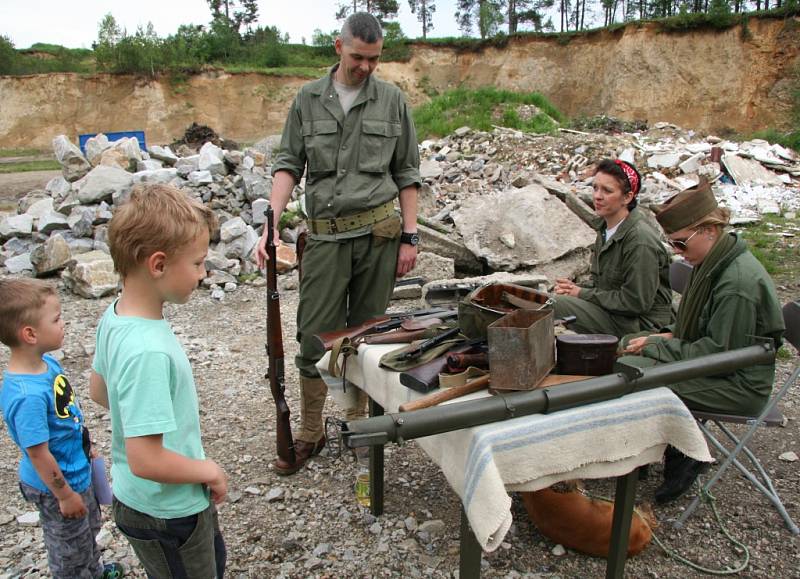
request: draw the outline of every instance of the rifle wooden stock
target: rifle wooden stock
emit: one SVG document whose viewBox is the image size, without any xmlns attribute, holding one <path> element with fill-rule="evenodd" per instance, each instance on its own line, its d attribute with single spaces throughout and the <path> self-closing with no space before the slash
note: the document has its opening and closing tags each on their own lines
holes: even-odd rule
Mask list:
<svg viewBox="0 0 800 579">
<path fill-rule="evenodd" d="M 401 405 L 399 408 L 400 412 L 405 412 L 417 410 L 437 405 L 443 402 L 457 398 L 476 392 L 485 388 L 489 385 L 490 379 L 490 375 L 487 374 L 459 386 L 439 391 L 435 393 Z"/>
<path fill-rule="evenodd" d="M 351 340 L 367 334 L 377 326 L 391 320 L 390 316 L 380 316 L 366 321 L 359 325 L 338 330 L 318 334 L 314 336 L 318 346 L 324 351 L 329 351 L 338 340 L 346 337 L 351 339 Z"/>
<path fill-rule="evenodd" d="M 408 331 L 422 330 L 435 325 L 441 324 L 443 320 L 457 316 L 457 312 L 453 310 L 433 309 L 427 309 L 409 313 L 381 316 L 367 320 L 361 324 L 343 329 L 320 333 L 314 336 L 318 347 L 325 351 L 329 351 L 338 340 L 346 337 L 352 340 L 370 334 L 382 333 L 399 328 Z"/>
<path fill-rule="evenodd" d="M 265 225 L 268 229 L 268 235 L 266 247 L 267 259 L 267 319 L 266 323 L 267 335 L 266 349 L 268 360 L 268 372 L 266 376 L 269 382 L 270 390 L 275 403 L 276 411 L 276 443 L 278 457 L 287 464 L 294 464 L 296 459 L 290 421 L 290 411 L 285 399 L 284 368 L 284 355 L 280 311 L 279 294 L 277 288 L 277 278 L 276 247 L 274 237 L 274 213 L 271 205 L 266 212 L 267 219 Z"/>
<path fill-rule="evenodd" d="M 400 380 L 401 384 L 419 392 L 427 393 L 439 386 L 439 374 L 447 369 L 447 358 L 449 354 L 470 352 L 477 347 L 475 343 L 467 343 L 456 346 L 445 354 L 430 361 L 408 370 L 400 374 Z"/>
</svg>

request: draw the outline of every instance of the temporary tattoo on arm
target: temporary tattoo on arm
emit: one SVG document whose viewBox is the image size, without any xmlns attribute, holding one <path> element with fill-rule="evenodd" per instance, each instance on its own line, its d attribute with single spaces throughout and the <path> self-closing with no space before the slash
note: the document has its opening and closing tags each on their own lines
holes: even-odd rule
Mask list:
<svg viewBox="0 0 800 579">
<path fill-rule="evenodd" d="M 57 472 L 53 472 L 52 483 L 55 488 L 59 489 L 64 488 L 65 484 L 66 484 L 64 478 Z"/>
</svg>

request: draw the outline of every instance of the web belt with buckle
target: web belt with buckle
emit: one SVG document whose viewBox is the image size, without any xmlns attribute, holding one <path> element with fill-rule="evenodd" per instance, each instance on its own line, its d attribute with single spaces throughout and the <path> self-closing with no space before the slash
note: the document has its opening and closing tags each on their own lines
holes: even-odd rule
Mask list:
<svg viewBox="0 0 800 579">
<path fill-rule="evenodd" d="M 388 201 L 387 203 L 360 213 L 344 217 L 324 219 L 315 219 L 309 220 L 310 231 L 314 234 L 329 235 L 338 233 L 342 233 L 354 230 L 377 223 L 392 216 L 395 211 L 393 201 Z"/>
</svg>

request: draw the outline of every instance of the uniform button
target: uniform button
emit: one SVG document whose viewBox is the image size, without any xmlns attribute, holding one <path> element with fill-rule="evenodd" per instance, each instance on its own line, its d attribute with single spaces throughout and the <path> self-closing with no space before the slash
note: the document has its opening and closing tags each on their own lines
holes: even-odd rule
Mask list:
<svg viewBox="0 0 800 579">
<path fill-rule="evenodd" d="M 345 169 L 341 169 L 340 173 L 343 175 L 345 175 L 347 172 L 347 170 Z"/>
<path fill-rule="evenodd" d="M 343 149 L 341 150 L 345 150 L 347 149 L 347 145 L 343 145 L 341 148 Z"/>
</svg>

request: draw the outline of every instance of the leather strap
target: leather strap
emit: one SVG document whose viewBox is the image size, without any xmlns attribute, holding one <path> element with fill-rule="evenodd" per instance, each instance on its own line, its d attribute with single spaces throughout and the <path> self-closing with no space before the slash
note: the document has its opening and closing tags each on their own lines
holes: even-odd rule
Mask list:
<svg viewBox="0 0 800 579">
<path fill-rule="evenodd" d="M 472 366 L 461 372 L 455 374 L 439 373 L 439 388 L 446 389 L 461 386 L 474 379 L 482 376 L 488 374 L 488 371 Z"/>
</svg>

